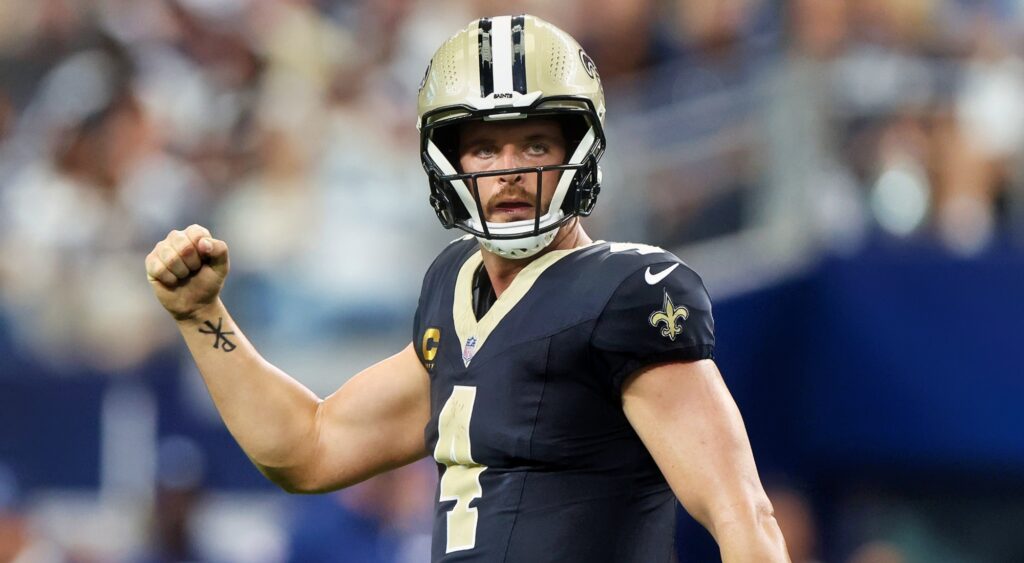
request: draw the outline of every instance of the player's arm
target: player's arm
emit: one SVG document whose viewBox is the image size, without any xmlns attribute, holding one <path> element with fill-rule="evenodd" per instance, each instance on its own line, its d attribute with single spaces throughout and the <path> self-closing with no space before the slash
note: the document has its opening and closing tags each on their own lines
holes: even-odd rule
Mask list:
<svg viewBox="0 0 1024 563">
<path fill-rule="evenodd" d="M 654 458 L 674 492 L 688 512 L 709 530 L 718 543 L 724 563 L 751 562 L 789 562 L 784 539 L 775 519 L 772 506 L 761 484 L 743 422 L 738 409 L 713 360 L 706 359 L 693 362 L 675 362 L 647 367 L 632 375 L 623 385 L 623 407 L 628 419 Z"/>
<path fill-rule="evenodd" d="M 213 400 L 228 429 L 255 465 L 279 486 L 293 492 L 311 492 L 337 488 L 356 483 L 382 471 L 408 463 L 425 455 L 423 429 L 429 417 L 429 379 L 411 346 L 355 376 L 325 401 L 261 357 L 231 318 L 218 295 L 229 270 L 227 244 L 213 238 L 205 228 L 194 225 L 183 231 L 174 231 L 146 257 L 147 275 L 158 299 L 175 320 L 197 364 Z"/>
</svg>

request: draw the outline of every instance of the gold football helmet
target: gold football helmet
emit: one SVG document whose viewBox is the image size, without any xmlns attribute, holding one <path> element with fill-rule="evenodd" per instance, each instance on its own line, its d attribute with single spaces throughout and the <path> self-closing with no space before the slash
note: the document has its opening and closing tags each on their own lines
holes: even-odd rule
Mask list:
<svg viewBox="0 0 1024 563">
<path fill-rule="evenodd" d="M 600 79 L 593 61 L 570 35 L 550 23 L 530 15 L 481 18 L 453 35 L 438 49 L 431 60 L 419 90 L 417 126 L 420 132 L 422 162 L 430 180 L 431 204 L 445 229 L 456 227 L 477 237 L 485 248 L 507 258 L 526 258 L 538 252 L 553 241 L 557 228 L 576 216 L 587 216 L 592 212 L 600 189 L 601 172 L 598 163 L 606 147 L 603 126 L 605 103 Z M 567 133 L 569 161 L 558 165 L 510 169 L 477 173 L 461 173 L 457 168 L 458 124 L 471 120 L 525 119 L 535 116 L 556 117 Z M 499 224 L 485 220 L 477 185 L 478 177 L 535 172 L 538 176 L 536 218 Z M 546 214 L 540 207 L 540 178 L 547 169 L 563 171 Z"/>
</svg>

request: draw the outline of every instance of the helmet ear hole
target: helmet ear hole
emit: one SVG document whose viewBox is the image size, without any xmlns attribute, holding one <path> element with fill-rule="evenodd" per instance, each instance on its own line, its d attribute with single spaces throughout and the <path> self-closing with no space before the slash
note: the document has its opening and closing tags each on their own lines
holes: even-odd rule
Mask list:
<svg viewBox="0 0 1024 563">
<path fill-rule="evenodd" d="M 565 214 L 572 214 L 586 217 L 591 214 L 595 206 L 598 195 L 601 189 L 601 171 L 596 158 L 589 155 L 584 161 L 584 166 L 575 172 L 569 191 L 573 195 L 563 202 L 562 209 Z"/>
<path fill-rule="evenodd" d="M 471 218 L 464 207 L 455 203 L 458 199 L 458 195 L 454 191 L 449 182 L 433 173 L 430 178 L 430 194 L 429 199 L 431 206 L 445 229 L 450 229 L 457 226 L 460 221 L 465 221 Z"/>
<path fill-rule="evenodd" d="M 454 227 L 456 221 L 451 202 L 443 190 L 438 187 L 438 183 L 435 179 L 431 179 L 431 193 L 429 199 L 431 206 L 445 229 L 449 229 Z"/>
</svg>

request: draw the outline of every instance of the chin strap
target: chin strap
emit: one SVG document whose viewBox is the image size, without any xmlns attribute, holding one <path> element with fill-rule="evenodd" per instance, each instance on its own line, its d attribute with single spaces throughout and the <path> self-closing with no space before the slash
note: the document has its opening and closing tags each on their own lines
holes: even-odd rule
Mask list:
<svg viewBox="0 0 1024 563">
<path fill-rule="evenodd" d="M 483 237 L 476 237 L 480 244 L 489 251 L 504 258 L 515 259 L 523 259 L 533 256 L 551 244 L 560 229 L 556 229 L 539 235 L 526 237 L 518 239 L 487 239 Z"/>
</svg>

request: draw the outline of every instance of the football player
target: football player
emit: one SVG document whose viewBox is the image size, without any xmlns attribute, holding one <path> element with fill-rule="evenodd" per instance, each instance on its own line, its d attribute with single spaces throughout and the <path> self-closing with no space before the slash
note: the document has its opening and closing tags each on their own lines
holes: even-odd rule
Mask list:
<svg viewBox="0 0 1024 563">
<path fill-rule="evenodd" d="M 260 471 L 289 492 L 316 492 L 341 488 L 431 454 L 439 468 L 432 561 L 524 561 L 650 562 L 672 560 L 676 499 L 713 534 L 727 563 L 788 561 L 784 542 L 761 484 L 741 418 L 713 360 L 714 342 L 710 300 L 699 276 L 672 254 L 654 246 L 592 241 L 579 221 L 592 212 L 600 190 L 605 101 L 595 64 L 569 35 L 547 22 L 528 15 L 479 19 L 447 40 L 433 56 L 419 91 L 420 154 L 429 180 L 431 203 L 443 226 L 468 233 L 443 249 L 425 275 L 409 347 L 360 373 L 324 400 L 261 358 L 230 317 L 218 296 L 228 271 L 228 246 L 200 225 L 170 233 L 146 258 L 147 273 L 158 299 L 176 320 L 226 425 Z"/>
</svg>

